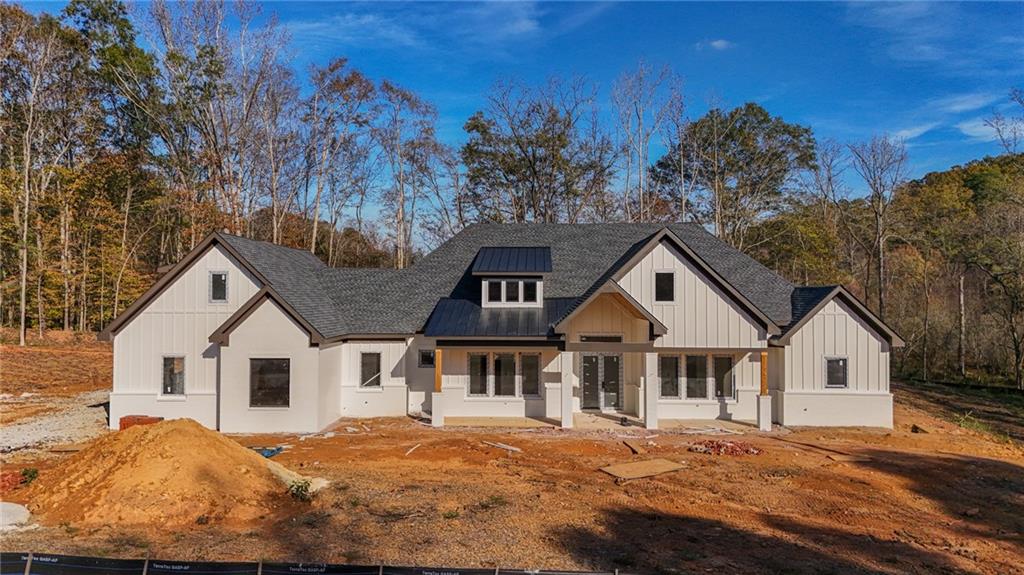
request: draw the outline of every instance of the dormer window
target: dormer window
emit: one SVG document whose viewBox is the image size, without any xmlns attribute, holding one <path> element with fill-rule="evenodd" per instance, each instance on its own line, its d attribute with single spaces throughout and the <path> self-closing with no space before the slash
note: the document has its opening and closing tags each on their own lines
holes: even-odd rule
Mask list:
<svg viewBox="0 0 1024 575">
<path fill-rule="evenodd" d="M 481 303 L 483 307 L 541 307 L 543 303 L 543 276 L 552 271 L 551 249 L 546 247 L 507 246 L 509 247 L 484 247 L 479 250 L 473 264 L 472 274 L 481 278 Z"/>
<path fill-rule="evenodd" d="M 537 278 L 487 278 L 482 280 L 482 307 L 541 307 L 543 281 Z"/>
</svg>

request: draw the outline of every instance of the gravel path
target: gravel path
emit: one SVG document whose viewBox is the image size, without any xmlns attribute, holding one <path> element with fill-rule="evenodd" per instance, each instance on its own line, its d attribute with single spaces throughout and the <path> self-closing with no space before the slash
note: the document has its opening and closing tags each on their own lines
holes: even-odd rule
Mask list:
<svg viewBox="0 0 1024 575">
<path fill-rule="evenodd" d="M 11 424 L 0 426 L 0 453 L 7 453 L 45 449 L 56 445 L 76 443 L 87 441 L 100 435 L 106 430 L 107 418 L 103 404 L 108 401 L 109 392 L 103 390 L 82 393 L 71 397 L 36 396 L 13 398 L 7 398 L 0 402 L 0 410 L 5 406 L 41 404 L 51 408 L 47 413 L 17 421 Z"/>
</svg>

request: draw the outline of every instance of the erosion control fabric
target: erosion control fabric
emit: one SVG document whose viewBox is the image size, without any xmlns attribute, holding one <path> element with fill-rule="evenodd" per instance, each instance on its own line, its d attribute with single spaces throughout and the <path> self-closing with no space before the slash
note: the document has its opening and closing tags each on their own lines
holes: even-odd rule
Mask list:
<svg viewBox="0 0 1024 575">
<path fill-rule="evenodd" d="M 61 555 L 0 552 L 0 575 L 156 575 L 179 574 L 202 575 L 280 575 L 303 574 L 342 575 L 590 575 L 620 575 L 610 572 L 541 571 L 504 569 L 466 569 L 443 567 L 401 567 L 303 563 L 194 562 L 168 561 L 156 559 L 112 559 Z"/>
</svg>

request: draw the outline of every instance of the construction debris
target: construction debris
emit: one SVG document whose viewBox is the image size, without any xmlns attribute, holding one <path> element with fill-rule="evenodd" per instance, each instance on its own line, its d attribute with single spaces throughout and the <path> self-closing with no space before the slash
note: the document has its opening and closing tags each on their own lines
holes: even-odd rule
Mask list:
<svg viewBox="0 0 1024 575">
<path fill-rule="evenodd" d="M 613 476 L 620 480 L 631 480 L 654 476 L 679 470 L 686 466 L 682 464 L 664 459 L 653 459 L 643 461 L 617 464 L 601 468 L 600 470 Z"/>
<path fill-rule="evenodd" d="M 633 440 L 626 440 L 622 442 L 635 454 L 640 455 L 646 454 L 647 450 L 637 441 Z"/>
<path fill-rule="evenodd" d="M 481 441 L 485 444 L 494 447 L 506 450 L 512 452 L 519 452 L 523 451 L 519 448 L 501 443 L 488 441 Z"/>
<path fill-rule="evenodd" d="M 916 424 L 912 424 L 910 431 L 913 433 L 925 434 L 929 433 L 927 430 L 920 426 Z"/>
<path fill-rule="evenodd" d="M 701 453 L 715 455 L 728 455 L 732 456 L 751 455 L 759 455 L 762 450 L 749 444 L 737 441 L 717 440 L 704 440 L 692 444 L 689 448 L 689 452 Z"/>
<path fill-rule="evenodd" d="M 422 445 L 418 443 L 407 451 L 404 456 L 408 456 L 421 446 Z"/>
</svg>

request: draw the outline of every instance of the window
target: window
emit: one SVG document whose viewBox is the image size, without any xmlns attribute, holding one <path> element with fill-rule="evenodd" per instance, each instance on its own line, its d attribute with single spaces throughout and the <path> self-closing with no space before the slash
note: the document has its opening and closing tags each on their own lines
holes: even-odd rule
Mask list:
<svg viewBox="0 0 1024 575">
<path fill-rule="evenodd" d="M 210 284 L 209 291 L 209 301 L 218 303 L 227 301 L 227 280 L 228 276 L 227 272 L 210 272 L 209 280 Z"/>
<path fill-rule="evenodd" d="M 844 388 L 848 387 L 848 379 L 847 358 L 826 358 L 826 387 L 833 388 Z"/>
<path fill-rule="evenodd" d="M 505 280 L 505 301 L 514 303 L 519 301 L 519 281 L 511 280 Z"/>
<path fill-rule="evenodd" d="M 674 272 L 655 272 L 655 302 L 675 302 L 674 291 Z"/>
<path fill-rule="evenodd" d="M 494 361 L 495 385 L 494 392 L 495 396 L 516 396 L 515 375 L 515 354 L 494 354 Z"/>
<path fill-rule="evenodd" d="M 522 395 L 540 395 L 541 365 L 541 359 L 540 355 L 534 354 L 522 354 L 521 360 Z"/>
<path fill-rule="evenodd" d="M 704 399 L 708 398 L 707 380 L 707 357 L 702 355 L 696 356 L 687 355 L 686 358 L 686 397 L 693 399 Z"/>
<path fill-rule="evenodd" d="M 163 357 L 162 382 L 162 395 L 182 395 L 185 393 L 184 386 L 185 382 L 184 365 L 185 361 L 184 357 Z"/>
<path fill-rule="evenodd" d="M 488 386 L 487 382 L 488 376 L 488 358 L 487 354 L 470 354 L 469 359 L 469 374 L 470 384 L 469 395 L 488 395 Z"/>
<path fill-rule="evenodd" d="M 715 382 L 715 396 L 718 398 L 732 398 L 734 394 L 734 383 L 733 358 L 730 356 L 715 356 L 713 359 L 713 367 Z"/>
<path fill-rule="evenodd" d="M 360 387 L 381 387 L 381 354 L 374 352 L 364 352 L 360 354 Z"/>
<path fill-rule="evenodd" d="M 250 359 L 250 407 L 288 407 L 290 392 L 290 359 L 267 359 L 261 358 L 259 359 Z"/>
<path fill-rule="evenodd" d="M 503 302 L 502 293 L 502 281 L 487 281 L 488 291 L 488 302 Z"/>
<path fill-rule="evenodd" d="M 419 367 L 431 368 L 435 367 L 435 350 L 424 350 L 420 349 L 419 352 Z"/>
<path fill-rule="evenodd" d="M 535 281 L 523 281 L 523 301 L 527 303 L 535 303 L 538 301 L 537 282 Z"/>
<path fill-rule="evenodd" d="M 677 356 L 659 356 L 660 397 L 680 397 L 680 358 Z"/>
</svg>

